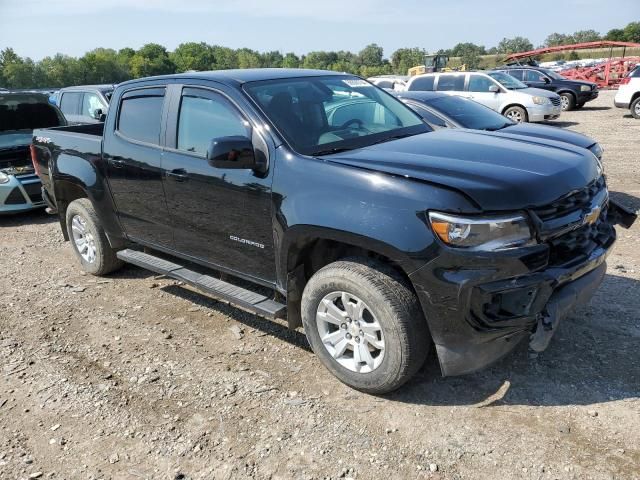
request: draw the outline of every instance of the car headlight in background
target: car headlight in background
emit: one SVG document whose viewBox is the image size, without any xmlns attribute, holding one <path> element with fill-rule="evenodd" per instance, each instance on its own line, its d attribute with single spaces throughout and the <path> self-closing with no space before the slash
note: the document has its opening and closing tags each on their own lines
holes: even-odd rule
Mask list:
<svg viewBox="0 0 640 480">
<path fill-rule="evenodd" d="M 540 105 L 544 105 L 548 103 L 550 103 L 550 101 L 547 97 L 533 96 L 533 100 L 534 104 Z"/>
<path fill-rule="evenodd" d="M 585 92 L 591 91 L 592 89 L 593 88 L 589 85 L 581 85 L 580 87 L 580 91 Z"/>
<path fill-rule="evenodd" d="M 428 212 L 429 220 L 436 235 L 446 244 L 453 247 L 465 248 L 477 250 L 493 251 L 533 244 L 534 240 L 527 219 L 522 215 L 518 215 L 472 218 L 461 217 L 437 212 Z"/>
<path fill-rule="evenodd" d="M 10 178 L 5 172 L 1 171 L 0 172 L 0 184 L 5 184 L 9 182 Z"/>
<path fill-rule="evenodd" d="M 599 143 L 596 143 L 590 147 L 589 148 L 589 149 L 600 161 L 602 158 L 604 150 L 603 149 Z"/>
</svg>

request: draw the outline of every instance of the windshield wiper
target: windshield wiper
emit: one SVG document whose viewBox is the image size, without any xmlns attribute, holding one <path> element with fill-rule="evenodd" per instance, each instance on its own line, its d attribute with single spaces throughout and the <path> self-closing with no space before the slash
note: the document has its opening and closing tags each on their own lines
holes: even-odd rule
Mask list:
<svg viewBox="0 0 640 480">
<path fill-rule="evenodd" d="M 331 148 L 323 150 L 316 151 L 311 153 L 310 155 L 315 156 L 320 156 L 333 154 L 351 150 L 354 148 L 340 147 L 334 147 L 336 148 Z"/>
<path fill-rule="evenodd" d="M 383 143 L 390 141 L 408 137 L 416 135 L 416 133 L 407 133 L 403 134 L 399 134 L 386 137 L 371 144 L 372 145 Z"/>
</svg>

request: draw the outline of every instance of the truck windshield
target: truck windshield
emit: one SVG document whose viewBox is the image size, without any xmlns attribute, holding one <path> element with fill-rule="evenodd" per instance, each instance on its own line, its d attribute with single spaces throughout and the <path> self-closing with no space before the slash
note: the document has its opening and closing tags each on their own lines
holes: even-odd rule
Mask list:
<svg viewBox="0 0 640 480">
<path fill-rule="evenodd" d="M 515 124 L 512 121 L 487 107 L 473 101 L 461 97 L 453 96 L 444 96 L 429 100 L 427 104 L 436 110 L 451 118 L 463 128 L 482 130 L 498 130 Z"/>
<path fill-rule="evenodd" d="M 501 84 L 506 88 L 510 90 L 514 90 L 528 88 L 526 84 L 525 84 L 508 74 L 500 72 L 487 72 L 488 75 L 497 81 Z"/>
<path fill-rule="evenodd" d="M 322 155 L 366 146 L 403 137 L 431 131 L 418 115 L 402 103 L 380 89 L 357 77 L 337 76 L 291 78 L 247 83 L 244 88 L 248 95 L 254 100 L 280 133 L 295 150 L 305 155 Z"/>
</svg>

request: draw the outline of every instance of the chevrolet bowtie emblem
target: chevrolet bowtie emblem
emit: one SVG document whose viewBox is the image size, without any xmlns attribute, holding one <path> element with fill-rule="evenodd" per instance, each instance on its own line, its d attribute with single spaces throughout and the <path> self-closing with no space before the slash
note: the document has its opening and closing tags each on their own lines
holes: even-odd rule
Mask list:
<svg viewBox="0 0 640 480">
<path fill-rule="evenodd" d="M 593 208 L 583 216 L 583 224 L 586 225 L 591 225 L 595 223 L 596 223 L 599 218 L 601 212 L 601 208 L 602 207 L 598 206 Z"/>
</svg>

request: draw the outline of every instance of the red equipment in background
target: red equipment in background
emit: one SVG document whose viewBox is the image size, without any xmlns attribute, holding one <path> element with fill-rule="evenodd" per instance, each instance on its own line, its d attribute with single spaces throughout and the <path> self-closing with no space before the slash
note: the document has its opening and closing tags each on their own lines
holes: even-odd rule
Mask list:
<svg viewBox="0 0 640 480">
<path fill-rule="evenodd" d="M 505 59 L 505 63 L 521 63 L 521 59 L 529 59 L 527 63 L 533 62 L 535 57 L 545 54 L 568 51 L 609 47 L 609 59 L 593 66 L 568 68 L 559 73 L 568 78 L 590 81 L 595 83 L 601 88 L 616 88 L 624 76 L 637 65 L 640 64 L 640 56 L 625 57 L 627 48 L 640 48 L 640 43 L 608 41 L 595 41 L 575 44 L 541 48 L 525 52 L 511 54 Z M 622 48 L 622 55 L 618 57 L 613 57 L 613 48 Z"/>
</svg>

